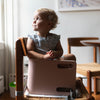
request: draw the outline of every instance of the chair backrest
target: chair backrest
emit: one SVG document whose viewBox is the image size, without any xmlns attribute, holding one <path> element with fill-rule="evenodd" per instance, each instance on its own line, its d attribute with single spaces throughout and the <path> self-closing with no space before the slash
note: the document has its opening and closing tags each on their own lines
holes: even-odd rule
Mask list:
<svg viewBox="0 0 100 100">
<path fill-rule="evenodd" d="M 100 78 L 100 71 L 92 71 L 94 72 L 90 71 L 87 71 L 87 84 L 88 82 L 87 87 L 88 92 L 91 96 L 92 91 L 91 87 L 92 89 L 92 79 L 94 76 L 94 86 L 97 86 L 96 85 L 96 79 L 98 75 Z M 95 89 L 96 87 L 93 88 Z M 95 93 L 95 90 L 94 91 Z"/>
<path fill-rule="evenodd" d="M 100 38 L 94 37 L 70 37 L 67 39 L 68 47 L 68 54 L 71 53 L 71 47 L 77 47 L 86 46 L 84 45 L 79 41 L 86 40 L 98 40 Z M 97 53 L 95 45 L 93 48 L 94 52 L 93 50 L 94 62 L 97 62 L 97 58 L 96 60 L 97 56 L 96 58 L 97 54 L 96 56 Z"/>
<path fill-rule="evenodd" d="M 26 56 L 27 52 L 26 47 L 27 38 L 19 38 L 16 42 L 15 46 L 16 44 L 15 51 L 15 68 L 16 80 L 15 78 L 16 82 L 16 93 L 17 97 L 16 95 L 16 100 L 23 100 L 23 95 L 19 96 L 18 97 L 19 93 L 18 92 L 24 93 L 23 92 L 23 56 Z"/>
</svg>

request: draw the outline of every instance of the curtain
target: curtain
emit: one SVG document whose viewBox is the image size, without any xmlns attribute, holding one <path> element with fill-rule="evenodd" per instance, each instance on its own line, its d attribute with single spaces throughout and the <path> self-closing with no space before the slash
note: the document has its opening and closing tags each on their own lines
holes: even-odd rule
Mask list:
<svg viewBox="0 0 100 100">
<path fill-rule="evenodd" d="M 15 41 L 18 36 L 17 27 L 17 16 L 14 15 L 17 15 L 17 0 L 0 0 L 0 8 L 1 6 L 0 17 L 1 15 L 0 19 L 2 19 L 0 25 L 0 32 L 1 30 L 0 34 L 0 38 L 3 42 L 4 40 L 5 45 L 5 49 L 4 53 L 5 51 L 4 58 L 5 56 L 5 61 L 4 61 L 5 63 L 5 67 L 4 65 L 5 69 L 5 71 L 4 75 L 5 73 L 5 78 L 6 90 L 8 90 L 8 88 L 9 84 L 8 86 L 9 74 L 11 73 L 15 73 L 15 58 L 14 56 L 15 52 L 14 54 L 15 48 Z"/>
</svg>

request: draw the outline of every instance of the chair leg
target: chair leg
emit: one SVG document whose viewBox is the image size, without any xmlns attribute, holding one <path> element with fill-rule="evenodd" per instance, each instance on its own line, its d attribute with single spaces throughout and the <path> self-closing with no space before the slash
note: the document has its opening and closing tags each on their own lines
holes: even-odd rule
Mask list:
<svg viewBox="0 0 100 100">
<path fill-rule="evenodd" d="M 90 96 L 91 94 L 91 72 L 89 71 L 87 71 L 87 89 Z"/>
<path fill-rule="evenodd" d="M 94 93 L 96 96 L 97 92 L 97 79 L 98 78 L 94 77 Z"/>
</svg>

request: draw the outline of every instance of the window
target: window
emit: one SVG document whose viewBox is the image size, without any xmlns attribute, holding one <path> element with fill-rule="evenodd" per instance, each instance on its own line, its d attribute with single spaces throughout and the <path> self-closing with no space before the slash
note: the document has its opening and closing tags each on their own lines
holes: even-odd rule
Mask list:
<svg viewBox="0 0 100 100">
<path fill-rule="evenodd" d="M 4 8 L 3 4 L 4 6 L 4 0 L 0 0 L 0 41 L 4 40 L 3 39 L 3 35 L 4 29 L 3 31 L 4 27 L 3 28 L 4 25 L 4 18 L 3 20 L 4 16 L 4 9 L 2 8 Z"/>
</svg>

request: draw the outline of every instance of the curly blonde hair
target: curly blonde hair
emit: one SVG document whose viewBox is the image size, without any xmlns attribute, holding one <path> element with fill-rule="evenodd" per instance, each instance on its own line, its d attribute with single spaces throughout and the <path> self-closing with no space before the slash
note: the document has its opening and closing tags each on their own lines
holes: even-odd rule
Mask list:
<svg viewBox="0 0 100 100">
<path fill-rule="evenodd" d="M 37 10 L 34 12 L 38 12 L 39 13 L 41 17 L 45 17 L 47 20 L 51 22 L 51 29 L 57 28 L 56 27 L 58 23 L 58 17 L 55 12 L 54 10 L 46 8 L 41 8 Z"/>
</svg>

